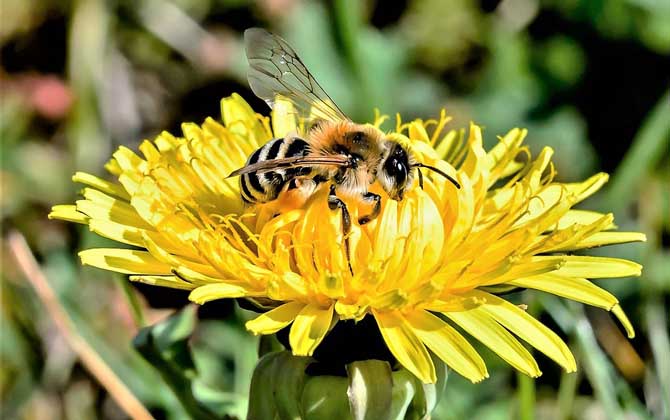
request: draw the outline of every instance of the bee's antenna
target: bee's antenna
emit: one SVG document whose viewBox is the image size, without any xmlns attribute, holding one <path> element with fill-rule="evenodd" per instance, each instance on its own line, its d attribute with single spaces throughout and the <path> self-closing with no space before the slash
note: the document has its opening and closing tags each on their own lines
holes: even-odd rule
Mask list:
<svg viewBox="0 0 670 420">
<path fill-rule="evenodd" d="M 412 166 L 420 168 L 425 168 L 435 172 L 441 175 L 451 182 L 456 188 L 460 189 L 461 187 L 459 183 L 452 177 L 443 171 L 435 167 L 431 166 L 422 163 L 418 163 Z M 422 183 L 422 175 L 420 169 L 419 171 L 420 183 Z"/>
</svg>

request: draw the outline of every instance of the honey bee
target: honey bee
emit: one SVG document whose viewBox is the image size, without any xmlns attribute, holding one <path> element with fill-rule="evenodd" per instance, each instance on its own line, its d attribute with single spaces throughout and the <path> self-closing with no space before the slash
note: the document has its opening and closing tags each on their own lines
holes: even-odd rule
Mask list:
<svg viewBox="0 0 670 420">
<path fill-rule="evenodd" d="M 376 181 L 392 200 L 402 200 L 404 194 L 413 184 L 416 173 L 419 178 L 419 184 L 423 187 L 423 177 L 419 168 L 426 168 L 443 176 L 460 189 L 457 181 L 439 169 L 419 162 L 408 149 L 373 126 L 354 123 L 345 115 L 318 83 L 295 52 L 285 40 L 260 28 L 252 28 L 245 31 L 244 36 L 246 54 L 250 67 L 248 79 L 252 91 L 274 109 L 278 101 L 289 101 L 304 129 L 304 133 L 273 139 L 252 153 L 243 167 L 231 173 L 229 177 L 240 176 L 241 199 L 247 204 L 264 203 L 276 200 L 284 194 L 297 191 L 306 199 L 322 184 L 329 184 L 328 206 L 332 210 L 340 209 L 346 252 L 349 256 L 347 235 L 351 228 L 351 216 L 342 198 L 359 199 L 371 206 L 370 212 L 358 218 L 359 225 L 368 223 L 379 215 L 381 208 L 381 196 L 367 190 Z"/>
</svg>

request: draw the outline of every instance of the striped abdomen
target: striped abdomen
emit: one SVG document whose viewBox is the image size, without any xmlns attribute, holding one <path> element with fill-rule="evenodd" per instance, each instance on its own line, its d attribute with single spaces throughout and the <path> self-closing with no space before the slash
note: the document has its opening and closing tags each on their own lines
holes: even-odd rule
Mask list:
<svg viewBox="0 0 670 420">
<path fill-rule="evenodd" d="M 286 184 L 299 175 L 306 175 L 311 172 L 309 168 L 296 168 L 284 169 L 278 168 L 277 170 L 260 173 L 253 172 L 240 176 L 240 189 L 242 199 L 247 203 L 262 203 L 271 201 L 276 199 Z M 306 156 L 308 152 L 308 142 L 296 137 L 287 139 L 281 138 L 271 140 L 253 153 L 247 160 L 246 165 L 253 164 L 270 160 L 293 157 Z"/>
</svg>

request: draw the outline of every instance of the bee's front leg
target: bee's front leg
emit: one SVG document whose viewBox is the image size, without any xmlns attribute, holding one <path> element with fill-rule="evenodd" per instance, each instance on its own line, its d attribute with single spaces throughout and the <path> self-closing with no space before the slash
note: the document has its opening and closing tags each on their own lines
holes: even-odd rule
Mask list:
<svg viewBox="0 0 670 420">
<path fill-rule="evenodd" d="M 363 200 L 367 202 L 373 202 L 373 210 L 369 215 L 363 216 L 358 219 L 358 224 L 362 225 L 366 224 L 375 219 L 379 214 L 381 210 L 381 196 L 377 194 L 369 192 L 367 192 L 362 195 Z"/>
<path fill-rule="evenodd" d="M 346 254 L 348 267 L 351 274 L 353 275 L 353 270 L 351 266 L 350 257 L 349 240 L 348 235 L 351 229 L 351 218 L 350 214 L 346 205 L 335 193 L 335 185 L 331 185 L 329 194 L 328 199 L 328 205 L 331 210 L 335 210 L 339 208 L 341 211 L 345 250 Z"/>
</svg>

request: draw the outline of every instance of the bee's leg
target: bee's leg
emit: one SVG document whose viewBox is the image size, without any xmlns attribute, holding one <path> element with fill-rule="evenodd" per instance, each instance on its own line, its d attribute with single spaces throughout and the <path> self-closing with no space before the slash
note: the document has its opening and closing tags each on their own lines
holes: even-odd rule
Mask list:
<svg viewBox="0 0 670 420">
<path fill-rule="evenodd" d="M 367 192 L 363 195 L 363 199 L 368 202 L 372 201 L 374 203 L 372 212 L 369 215 L 363 216 L 358 219 L 358 223 L 361 225 L 367 224 L 378 216 L 381 210 L 381 196 L 377 194 L 369 192 Z"/>
<path fill-rule="evenodd" d="M 335 186 L 331 185 L 329 194 L 328 199 L 328 205 L 331 210 L 335 210 L 339 208 L 341 211 L 343 232 L 344 236 L 345 253 L 346 253 L 348 267 L 351 274 L 353 275 L 353 271 L 351 266 L 350 257 L 349 240 L 348 235 L 351 229 L 351 218 L 348 210 L 346 205 L 340 198 L 336 196 L 335 191 Z"/>
<path fill-rule="evenodd" d="M 420 169 L 417 169 L 418 173 L 419 181 L 420 188 L 423 189 L 424 185 L 424 182 L 423 175 Z"/>
</svg>

